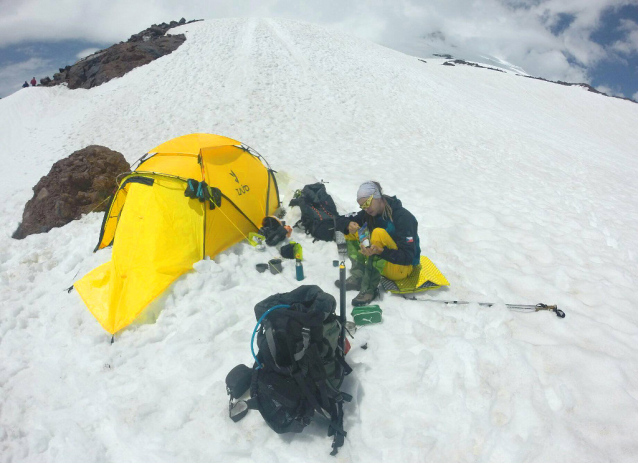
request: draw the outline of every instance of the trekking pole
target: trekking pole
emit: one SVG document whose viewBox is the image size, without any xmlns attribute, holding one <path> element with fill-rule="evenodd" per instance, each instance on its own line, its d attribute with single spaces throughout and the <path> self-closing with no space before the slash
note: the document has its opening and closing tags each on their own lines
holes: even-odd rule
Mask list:
<svg viewBox="0 0 638 463">
<path fill-rule="evenodd" d="M 562 310 L 558 309 L 557 305 L 549 305 L 542 303 L 534 305 L 512 304 L 505 304 L 506 307 L 511 310 L 532 312 L 547 311 L 552 311 L 560 318 L 565 318 L 565 314 Z M 421 299 L 412 299 L 424 302 L 431 302 L 449 305 L 464 305 L 472 303 L 468 301 L 456 301 Z M 490 307 L 498 303 L 484 302 L 478 302 L 478 306 L 485 306 Z"/>
<path fill-rule="evenodd" d="M 346 296 L 345 286 L 346 274 L 345 262 L 341 261 L 339 265 L 340 291 L 340 319 L 343 327 L 345 328 L 345 324 L 346 318 L 345 314 Z"/>
<path fill-rule="evenodd" d="M 340 260 L 339 267 L 340 293 L 340 310 L 339 317 L 341 325 L 341 331 L 339 341 L 342 352 L 345 347 L 345 336 L 346 314 L 346 286 L 345 288 L 346 272 L 345 262 L 347 255 L 347 246 L 344 234 L 340 231 L 337 231 L 335 226 L 335 240 L 337 244 L 337 247 Z"/>
</svg>

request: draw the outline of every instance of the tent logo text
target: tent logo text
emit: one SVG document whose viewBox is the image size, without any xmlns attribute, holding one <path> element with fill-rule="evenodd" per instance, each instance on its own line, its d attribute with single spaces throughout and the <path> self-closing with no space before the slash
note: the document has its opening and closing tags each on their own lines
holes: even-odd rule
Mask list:
<svg viewBox="0 0 638 463">
<path fill-rule="evenodd" d="M 248 185 L 242 185 L 238 178 L 236 174 L 231 170 L 230 175 L 234 178 L 235 182 L 239 183 L 241 186 L 240 188 L 235 188 L 236 192 L 240 195 L 244 194 L 250 191 L 250 189 Z"/>
</svg>

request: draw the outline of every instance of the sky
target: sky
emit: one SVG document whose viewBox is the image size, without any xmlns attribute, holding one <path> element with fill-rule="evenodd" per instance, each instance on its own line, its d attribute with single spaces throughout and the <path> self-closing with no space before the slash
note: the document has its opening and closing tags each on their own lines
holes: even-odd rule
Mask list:
<svg viewBox="0 0 638 463">
<path fill-rule="evenodd" d="M 284 18 L 310 22 L 355 35 L 415 56 L 426 57 L 434 53 L 449 53 L 456 57 L 476 60 L 487 57 L 515 66 L 529 74 L 552 80 L 589 83 L 607 94 L 638 99 L 638 0 L 445 0 L 370 0 L 364 1 L 310 0 L 303 2 L 274 0 L 216 1 L 195 0 L 171 1 L 113 0 L 107 3 L 93 0 L 0 0 L 0 98 L 18 90 L 25 80 L 40 79 L 94 51 L 124 40 L 154 23 L 169 22 L 183 17 L 188 20 L 254 16 Z"/>
</svg>

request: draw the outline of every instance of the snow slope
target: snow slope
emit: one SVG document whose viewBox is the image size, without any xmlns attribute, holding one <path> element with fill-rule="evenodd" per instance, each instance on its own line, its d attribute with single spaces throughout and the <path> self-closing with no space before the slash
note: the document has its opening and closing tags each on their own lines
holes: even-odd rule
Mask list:
<svg viewBox="0 0 638 463">
<path fill-rule="evenodd" d="M 293 265 L 285 266 L 285 275 L 258 274 L 253 265 L 268 258 L 241 243 L 214 259 L 200 262 L 152 305 L 158 321 L 124 330 L 113 343 L 75 294 L 63 290 L 91 269 L 110 258 L 110 249 L 93 254 L 102 217 L 92 213 L 62 228 L 19 241 L 10 239 L 34 186 L 55 161 L 89 144 L 102 144 L 123 153 L 131 163 L 152 147 L 173 137 L 194 132 L 216 133 L 243 141 L 263 154 L 278 172 L 286 205 L 294 189 L 323 178 L 342 211 L 356 210 L 355 193 L 361 181 L 376 179 L 418 217 L 422 249 L 451 281 L 450 289 L 427 294 L 429 298 L 500 302 L 495 307 L 452 306 L 387 297 L 381 302 L 385 322 L 356 331 L 349 360 L 354 369 L 345 386 L 356 398 L 346 409 L 347 440 L 336 461 L 521 462 L 630 462 L 638 452 L 638 297 L 637 293 L 638 221 L 636 136 L 638 105 L 568 87 L 467 66 L 450 67 L 418 59 L 313 25 L 270 19 L 229 19 L 195 23 L 173 29 L 188 39 L 176 52 L 94 89 L 28 88 L 0 100 L 0 454 L 0 462 L 94 462 L 327 461 L 330 446 L 325 424 L 318 420 L 299 435 L 276 436 L 255 411 L 237 425 L 228 420 L 224 376 L 236 363 L 249 363 L 254 304 L 270 294 L 295 288 Z M 306 283 L 317 284 L 337 297 L 334 243 L 315 243 L 296 233 L 304 248 Z M 509 311 L 503 303 L 555 303 L 568 314 L 563 321 L 549 313 L 523 314 Z"/>
</svg>

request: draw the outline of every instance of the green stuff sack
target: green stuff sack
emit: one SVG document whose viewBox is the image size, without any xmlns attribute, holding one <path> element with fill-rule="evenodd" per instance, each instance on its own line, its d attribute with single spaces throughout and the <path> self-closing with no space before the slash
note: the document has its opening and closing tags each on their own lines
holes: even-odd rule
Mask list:
<svg viewBox="0 0 638 463">
<path fill-rule="evenodd" d="M 382 322 L 382 309 L 377 305 L 370 305 L 366 306 L 355 307 L 352 311 L 351 314 L 356 325 L 360 326 L 378 323 Z"/>
</svg>

